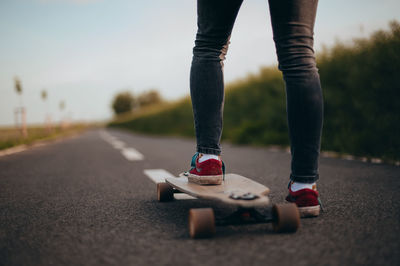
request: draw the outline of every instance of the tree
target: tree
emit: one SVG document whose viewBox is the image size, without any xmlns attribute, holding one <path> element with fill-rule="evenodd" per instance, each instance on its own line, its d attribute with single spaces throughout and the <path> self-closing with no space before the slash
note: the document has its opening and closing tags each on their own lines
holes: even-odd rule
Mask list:
<svg viewBox="0 0 400 266">
<path fill-rule="evenodd" d="M 151 91 L 144 92 L 138 96 L 138 105 L 141 107 L 143 107 L 155 104 L 162 102 L 162 98 L 158 91 L 156 90 L 149 90 Z"/>
<path fill-rule="evenodd" d="M 42 100 L 45 101 L 46 101 L 47 97 L 47 91 L 46 90 L 42 90 L 41 95 Z"/>
<path fill-rule="evenodd" d="M 22 87 L 20 79 L 17 77 L 14 78 L 15 84 L 15 88 L 17 93 L 20 95 L 22 94 Z"/>
<path fill-rule="evenodd" d="M 59 104 L 59 106 L 61 117 L 60 116 L 61 127 L 62 129 L 66 129 L 68 126 L 68 124 L 65 118 L 63 118 L 63 111 L 64 111 L 66 107 L 66 103 L 65 100 L 61 100 Z"/>
<path fill-rule="evenodd" d="M 20 107 L 15 110 L 15 116 L 17 127 L 18 125 L 18 117 L 20 114 L 21 118 L 21 131 L 23 136 L 26 137 L 27 137 L 26 119 L 26 110 L 23 106 L 22 97 L 22 91 L 23 91 L 21 82 L 19 78 L 17 77 L 14 78 L 15 86 L 14 86 L 16 91 L 19 96 L 20 102 Z"/>
<path fill-rule="evenodd" d="M 18 77 L 14 77 L 15 87 L 15 89 L 18 95 L 19 95 L 20 103 L 20 104 L 21 109 L 23 105 L 22 100 L 22 93 L 23 91 L 21 81 Z"/>
<path fill-rule="evenodd" d="M 66 105 L 64 100 L 62 100 L 61 102 L 60 100 L 59 107 L 59 108 L 61 112 L 65 109 L 65 105 Z"/>
<path fill-rule="evenodd" d="M 45 103 L 46 107 L 45 122 L 45 126 L 48 134 L 49 133 L 50 133 L 52 129 L 51 122 L 51 117 L 48 111 L 48 101 L 47 103 L 48 94 L 46 90 L 44 89 L 43 89 L 40 94 L 42 99 Z"/>
<path fill-rule="evenodd" d="M 133 108 L 135 104 L 135 99 L 132 94 L 128 91 L 124 92 L 121 92 L 116 95 L 112 103 L 112 107 L 114 111 L 115 114 L 118 115 L 123 113 L 130 112 Z"/>
</svg>

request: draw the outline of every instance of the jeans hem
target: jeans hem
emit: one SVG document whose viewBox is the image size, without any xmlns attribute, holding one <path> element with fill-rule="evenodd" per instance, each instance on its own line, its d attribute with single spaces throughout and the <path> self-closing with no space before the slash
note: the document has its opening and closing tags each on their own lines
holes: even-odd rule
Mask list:
<svg viewBox="0 0 400 266">
<path fill-rule="evenodd" d="M 295 182 L 306 183 L 312 183 L 316 182 L 319 178 L 319 174 L 307 176 L 301 175 L 295 175 L 291 174 L 289 179 Z"/>
<path fill-rule="evenodd" d="M 204 147 L 199 147 L 198 145 L 197 150 L 197 152 L 205 154 L 221 155 L 219 154 L 221 154 L 221 150 L 220 149 L 216 149 Z"/>
</svg>

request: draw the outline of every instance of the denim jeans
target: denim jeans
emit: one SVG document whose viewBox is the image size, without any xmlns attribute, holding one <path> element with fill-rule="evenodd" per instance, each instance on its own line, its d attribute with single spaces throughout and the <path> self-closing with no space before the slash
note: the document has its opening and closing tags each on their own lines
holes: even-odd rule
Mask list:
<svg viewBox="0 0 400 266">
<path fill-rule="evenodd" d="M 318 161 L 323 120 L 323 102 L 321 86 L 313 48 L 313 32 L 318 0 L 269 0 L 269 4 L 274 40 L 279 64 L 279 68 L 282 72 L 285 83 L 287 110 L 292 159 L 291 164 L 291 180 L 301 182 L 312 183 L 318 179 Z M 230 37 L 235 20 L 243 0 L 197 0 L 198 26 L 193 54 L 190 77 L 190 88 L 195 125 L 198 152 L 218 155 L 221 153 L 220 142 L 222 131 L 224 96 L 223 61 L 227 53 Z"/>
</svg>

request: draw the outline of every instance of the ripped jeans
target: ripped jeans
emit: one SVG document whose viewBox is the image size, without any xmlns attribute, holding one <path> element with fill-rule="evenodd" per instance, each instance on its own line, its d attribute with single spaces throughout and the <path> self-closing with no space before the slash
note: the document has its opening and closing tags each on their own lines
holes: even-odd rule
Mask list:
<svg viewBox="0 0 400 266">
<path fill-rule="evenodd" d="M 318 179 L 318 161 L 323 120 L 323 99 L 318 70 L 316 65 L 313 47 L 313 32 L 318 0 L 269 0 L 269 6 L 273 31 L 273 36 L 280 69 L 283 74 L 286 92 L 287 115 L 291 148 L 291 180 L 299 182 L 312 183 Z M 218 155 L 221 153 L 220 142 L 222 131 L 224 96 L 223 64 L 228 48 L 230 37 L 235 20 L 243 0 L 197 0 L 198 28 L 196 37 L 190 76 L 190 88 L 195 125 L 198 152 Z"/>
</svg>

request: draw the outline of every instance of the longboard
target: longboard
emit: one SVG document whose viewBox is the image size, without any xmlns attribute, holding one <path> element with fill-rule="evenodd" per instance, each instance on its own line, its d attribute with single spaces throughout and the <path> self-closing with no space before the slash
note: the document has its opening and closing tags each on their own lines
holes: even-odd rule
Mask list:
<svg viewBox="0 0 400 266">
<path fill-rule="evenodd" d="M 192 238 L 199 238 L 210 237 L 216 233 L 215 226 L 248 224 L 261 223 L 272 223 L 275 231 L 280 232 L 296 232 L 300 223 L 300 216 L 296 205 L 292 203 L 286 204 L 279 204 L 271 205 L 268 195 L 270 191 L 269 188 L 257 182 L 243 176 L 235 174 L 226 174 L 221 185 L 201 185 L 189 182 L 186 176 L 182 175 L 178 177 L 169 177 L 165 178 L 165 182 L 157 183 L 157 197 L 159 202 L 166 202 L 174 200 L 174 193 L 184 193 L 199 199 L 203 199 L 226 203 L 226 204 L 238 207 L 237 211 L 226 217 L 220 218 L 216 218 L 213 208 L 204 208 L 190 209 L 189 214 L 189 233 Z M 260 212 L 255 208 L 266 208 L 267 214 Z"/>
<path fill-rule="evenodd" d="M 269 205 L 270 201 L 267 195 L 270 191 L 269 188 L 248 178 L 235 174 L 226 174 L 223 183 L 220 185 L 200 185 L 188 182 L 187 177 L 183 176 L 176 178 L 174 177 L 166 178 L 166 183 L 170 185 L 174 188 L 180 191 L 200 199 L 215 200 L 228 204 L 246 208 L 257 207 L 265 207 Z"/>
</svg>

